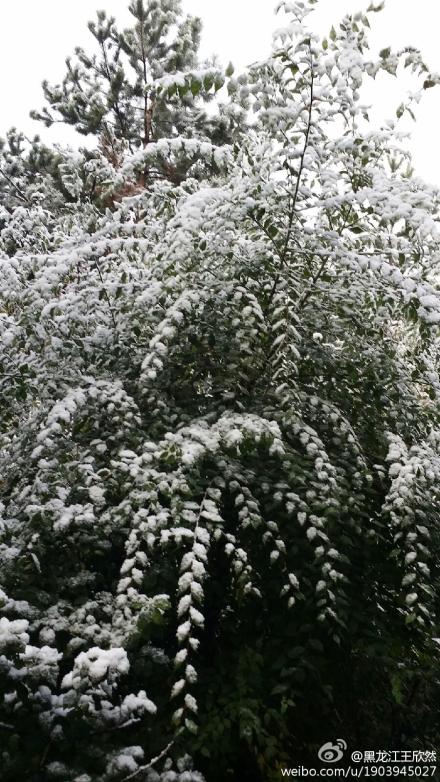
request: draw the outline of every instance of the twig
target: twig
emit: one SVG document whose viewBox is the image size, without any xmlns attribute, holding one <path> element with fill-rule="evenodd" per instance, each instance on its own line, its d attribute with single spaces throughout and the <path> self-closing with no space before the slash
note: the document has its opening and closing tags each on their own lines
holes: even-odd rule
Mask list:
<svg viewBox="0 0 440 782">
<path fill-rule="evenodd" d="M 15 190 L 17 193 L 19 198 L 25 203 L 30 204 L 29 200 L 23 192 L 15 183 L 9 175 L 0 167 L 0 173 L 9 183 Z"/>
<path fill-rule="evenodd" d="M 43 768 L 47 758 L 50 749 L 52 744 L 52 743 L 51 739 L 46 746 L 43 752 L 43 754 L 40 761 L 39 768 Z"/>
<path fill-rule="evenodd" d="M 312 113 L 314 98 L 314 81 L 313 62 L 311 59 L 311 72 L 310 95 L 310 99 L 308 111 L 308 119 L 303 150 L 301 154 L 299 167 L 293 199 L 292 205 L 286 237 L 283 250 L 283 262 L 284 264 L 293 227 L 293 221 L 296 210 L 296 205 L 298 197 L 301 180 L 304 167 L 305 156 L 308 148 L 309 139 L 312 122 Z"/>
<path fill-rule="evenodd" d="M 182 730 L 182 728 L 176 735 L 163 750 L 146 765 L 138 768 L 137 770 L 125 778 L 126 781 L 135 778 L 139 773 L 147 771 L 151 769 L 154 765 L 165 757 L 168 752 L 174 745 L 177 737 Z"/>
<path fill-rule="evenodd" d="M 314 287 L 320 278 L 326 266 L 328 260 L 325 256 L 317 272 L 313 277 L 308 289 L 304 293 L 299 299 L 297 306 L 297 311 L 299 311 L 314 292 Z"/>
<path fill-rule="evenodd" d="M 118 120 L 120 128 L 123 138 L 127 138 L 126 133 L 126 127 L 124 119 L 122 114 L 117 95 L 109 104 L 114 111 Z M 104 40 L 101 43 L 101 48 L 103 55 L 105 69 L 110 89 L 111 91 L 112 83 L 112 77 L 108 60 L 107 52 Z"/>
<path fill-rule="evenodd" d="M 143 111 L 144 133 L 143 146 L 145 147 L 149 144 L 152 133 L 152 121 L 155 102 L 152 98 L 150 109 L 148 105 L 147 82 L 147 55 L 145 45 L 144 29 L 145 19 L 143 5 L 139 23 L 139 32 L 140 38 L 144 85 L 144 104 Z"/>
<path fill-rule="evenodd" d="M 311 55 L 310 65 L 311 69 L 310 96 L 308 111 L 308 119 L 303 148 L 300 158 L 298 171 L 295 188 L 293 196 L 286 236 L 282 250 L 280 255 L 281 259 L 280 269 L 275 279 L 269 298 L 268 309 L 277 289 L 282 269 L 285 263 L 293 228 L 293 223 L 296 212 L 296 207 L 302 175 L 304 167 L 305 157 L 308 148 L 310 132 L 312 124 L 312 114 L 314 98 L 314 81 L 313 60 Z"/>
<path fill-rule="evenodd" d="M 102 290 L 108 304 L 113 324 L 116 332 L 117 337 L 117 326 L 115 318 L 111 301 L 108 295 L 107 289 L 105 287 L 104 279 L 103 279 L 101 271 L 97 260 L 92 258 L 92 262 L 96 269 L 100 278 L 101 283 L 103 287 Z"/>
</svg>

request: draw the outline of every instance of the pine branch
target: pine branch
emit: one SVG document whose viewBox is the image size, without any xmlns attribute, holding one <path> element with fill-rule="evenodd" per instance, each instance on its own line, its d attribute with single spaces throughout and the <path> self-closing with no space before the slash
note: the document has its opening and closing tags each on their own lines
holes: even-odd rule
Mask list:
<svg viewBox="0 0 440 782">
<path fill-rule="evenodd" d="M 0 166 L 0 173 L 9 183 L 13 187 L 16 192 L 19 199 L 23 202 L 29 205 L 32 203 L 30 201 L 24 193 L 6 172 Z"/>
</svg>

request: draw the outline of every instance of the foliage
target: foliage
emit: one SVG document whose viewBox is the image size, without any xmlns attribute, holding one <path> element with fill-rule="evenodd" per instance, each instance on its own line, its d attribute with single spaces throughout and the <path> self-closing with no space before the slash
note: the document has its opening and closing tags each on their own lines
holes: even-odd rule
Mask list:
<svg viewBox="0 0 440 782">
<path fill-rule="evenodd" d="M 227 76 L 215 61 L 200 64 L 197 58 L 200 39 L 201 23 L 198 18 L 183 15 L 180 0 L 163 0 L 159 1 L 132 0 L 129 9 L 133 19 L 133 27 L 122 31 L 118 30 L 115 20 L 99 10 L 96 21 L 88 23 L 95 47 L 88 53 L 78 46 L 75 51 L 75 57 L 66 59 L 67 72 L 61 85 L 51 86 L 44 81 L 43 88 L 47 104 L 41 112 L 33 111 L 32 116 L 50 126 L 57 122 L 70 124 L 81 134 L 95 137 L 98 146 L 93 156 L 85 154 L 84 161 L 76 161 L 76 180 L 82 184 L 85 193 L 91 200 L 100 202 L 103 173 L 106 183 L 111 170 L 119 170 L 125 153 L 152 146 L 136 179 L 137 188 L 142 189 L 153 180 L 164 177 L 179 185 L 194 162 L 193 155 L 187 156 L 181 144 L 174 148 L 172 160 L 164 159 L 160 147 L 155 151 L 154 143 L 164 139 L 196 139 L 221 144 L 230 141 L 241 115 L 236 116 L 227 104 L 220 113 L 206 114 L 204 106 L 211 101 L 224 84 Z M 135 188 L 127 183 L 123 174 L 124 181 L 119 196 L 129 195 Z M 112 205 L 107 194 L 106 206 Z"/>
<path fill-rule="evenodd" d="M 0 624 L 3 755 L 3 779 L 91 782 L 132 779 L 167 782 L 278 779 L 281 767 L 299 758 L 316 765 L 316 748 L 338 734 L 353 748 L 435 748 L 440 733 L 435 707 L 438 698 L 439 422 L 438 333 L 440 294 L 437 277 L 439 193 L 412 176 L 391 124 L 375 132 L 366 122 L 359 94 L 363 78 L 396 70 L 402 59 L 426 82 L 436 81 L 415 50 L 369 58 L 366 15 L 345 18 L 323 43 L 307 30 L 305 3 L 283 3 L 291 21 L 277 36 L 272 55 L 229 84 L 231 104 L 250 118 L 239 139 L 225 145 L 197 137 L 169 137 L 125 153 L 117 175 L 122 186 L 159 150 L 166 160 L 177 149 L 198 161 L 181 182 L 160 178 L 121 199 L 110 213 L 77 200 L 75 208 L 48 210 L 49 247 L 1 244 L 1 553 L 3 617 Z M 151 13 L 169 13 L 166 0 L 150 4 Z"/>
</svg>

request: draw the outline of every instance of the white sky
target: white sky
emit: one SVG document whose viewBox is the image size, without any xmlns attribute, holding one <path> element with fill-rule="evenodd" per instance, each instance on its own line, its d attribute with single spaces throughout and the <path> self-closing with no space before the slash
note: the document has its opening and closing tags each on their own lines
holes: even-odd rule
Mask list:
<svg viewBox="0 0 440 782">
<path fill-rule="evenodd" d="M 0 0 L 0 136 L 13 125 L 29 134 L 38 133 L 47 140 L 74 143 L 75 135 L 58 124 L 49 130 L 29 119 L 29 109 L 43 106 L 41 82 L 46 77 L 52 84 L 63 78 L 65 57 L 78 45 L 87 49 L 91 36 L 86 26 L 87 21 L 94 18 L 96 9 L 104 8 L 124 26 L 129 22 L 128 0 L 75 0 L 75 4 L 62 0 Z M 247 64 L 264 58 L 269 50 L 272 33 L 282 23 L 274 15 L 275 0 L 183 0 L 184 9 L 203 19 L 202 57 L 216 52 L 225 66 L 231 59 L 238 71 Z M 420 47 L 432 71 L 440 71 L 440 1 L 434 0 L 387 0 L 385 11 L 372 15 L 371 43 L 375 50 L 390 45 L 394 48 L 409 45 Z M 417 174 L 440 186 L 440 158 L 439 129 L 440 87 L 427 91 L 417 113 L 418 123 L 404 126 L 412 132 L 411 148 Z M 369 0 L 320 0 L 316 11 L 309 18 L 311 26 L 322 35 L 347 12 L 361 10 L 369 4 Z M 404 92 L 398 90 L 396 80 L 391 77 L 374 84 L 367 98 L 378 106 L 378 117 L 394 116 L 394 109 Z"/>
</svg>

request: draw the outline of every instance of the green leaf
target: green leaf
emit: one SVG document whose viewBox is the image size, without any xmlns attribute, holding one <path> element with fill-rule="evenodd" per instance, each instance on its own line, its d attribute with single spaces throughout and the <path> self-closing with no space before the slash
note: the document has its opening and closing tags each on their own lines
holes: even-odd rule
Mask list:
<svg viewBox="0 0 440 782">
<path fill-rule="evenodd" d="M 391 687 L 394 700 L 397 704 L 401 704 L 404 700 L 402 690 L 401 681 L 400 677 L 396 674 L 391 676 Z"/>
<path fill-rule="evenodd" d="M 198 730 L 198 726 L 197 725 L 193 720 L 189 719 L 185 719 L 185 726 L 188 730 L 189 731 L 194 734 L 197 734 Z"/>
<path fill-rule="evenodd" d="M 26 389 L 24 385 L 20 385 L 16 388 L 15 395 L 16 399 L 19 401 L 23 401 L 27 398 L 27 393 Z"/>
<path fill-rule="evenodd" d="M 282 694 L 289 690 L 289 685 L 285 684 L 277 684 L 271 691 L 271 695 L 275 695 Z"/>
<path fill-rule="evenodd" d="M 310 638 L 308 642 L 310 647 L 314 650 L 318 652 L 323 652 L 324 648 L 322 643 L 319 639 L 311 638 Z"/>
<path fill-rule="evenodd" d="M 266 228 L 267 235 L 272 239 L 276 237 L 278 233 L 278 230 L 276 226 L 272 224 Z"/>
<path fill-rule="evenodd" d="M 191 90 L 192 94 L 194 97 L 198 95 L 200 93 L 201 87 L 202 86 L 200 81 L 193 79 L 191 83 Z"/>
</svg>

